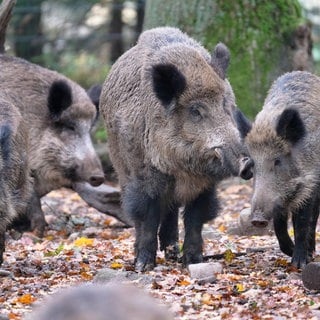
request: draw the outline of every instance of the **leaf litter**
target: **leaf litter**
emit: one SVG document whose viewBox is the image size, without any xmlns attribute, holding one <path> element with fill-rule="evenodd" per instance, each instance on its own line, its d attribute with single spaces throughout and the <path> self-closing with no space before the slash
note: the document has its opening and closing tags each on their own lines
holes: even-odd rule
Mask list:
<svg viewBox="0 0 320 320">
<path fill-rule="evenodd" d="M 230 226 L 235 224 L 242 209 L 250 207 L 251 183 L 234 180 L 222 185 L 219 190 L 222 211 L 218 217 L 203 228 L 205 261 L 221 262 L 222 272 L 215 275 L 215 281 L 201 282 L 191 278 L 187 269 L 183 268 L 180 263 L 165 262 L 163 252 L 157 251 L 157 267 L 152 271 L 146 272 L 147 281 L 139 282 L 136 277 L 126 281 L 142 288 L 169 308 L 177 319 L 320 319 L 320 293 L 305 289 L 301 280 L 301 271 L 293 268 L 290 264 L 290 258 L 281 253 L 275 235 L 271 234 L 263 236 L 242 236 L 227 233 Z M 8 234 L 3 263 L 0 274 L 0 319 L 19 320 L 32 311 L 33 303 L 41 303 L 45 297 L 65 287 L 92 281 L 101 270 L 107 268 L 116 272 L 133 272 L 133 260 L 134 229 L 125 227 L 115 219 L 90 208 L 73 190 L 61 189 L 52 192 L 42 199 L 42 204 L 49 226 L 43 239 L 39 239 L 32 233 L 26 233 L 18 240 L 14 240 Z M 320 252 L 320 238 L 318 233 L 317 242 L 317 252 Z M 180 239 L 182 247 L 183 231 L 180 231 Z"/>
</svg>

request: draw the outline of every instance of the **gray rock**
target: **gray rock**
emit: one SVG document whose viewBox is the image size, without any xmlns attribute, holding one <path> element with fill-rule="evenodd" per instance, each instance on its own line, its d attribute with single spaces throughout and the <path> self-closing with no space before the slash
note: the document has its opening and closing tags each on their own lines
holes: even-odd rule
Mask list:
<svg viewBox="0 0 320 320">
<path fill-rule="evenodd" d="M 308 264 L 307 264 L 303 270 L 302 271 L 302 280 L 305 287 L 310 290 L 320 290 L 320 262 L 312 262 Z"/>
<path fill-rule="evenodd" d="M 215 281 L 216 277 L 217 274 L 222 272 L 223 268 L 221 263 L 213 262 L 208 262 L 210 263 L 206 263 L 190 264 L 188 267 L 189 272 L 192 279 L 197 279 L 198 281 L 211 283 Z"/>
</svg>

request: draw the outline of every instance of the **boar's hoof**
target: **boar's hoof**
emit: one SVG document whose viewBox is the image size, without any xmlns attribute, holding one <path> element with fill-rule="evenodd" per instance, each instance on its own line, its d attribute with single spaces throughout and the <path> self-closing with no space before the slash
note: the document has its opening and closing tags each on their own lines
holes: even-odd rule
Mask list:
<svg viewBox="0 0 320 320">
<path fill-rule="evenodd" d="M 104 181 L 105 180 L 104 176 L 100 175 L 94 175 L 90 177 L 89 180 L 90 185 L 94 187 L 100 186 Z"/>
<path fill-rule="evenodd" d="M 178 260 L 179 248 L 177 244 L 173 244 L 175 245 L 170 245 L 166 247 L 164 251 L 165 251 L 165 259 L 168 261 L 176 261 Z"/>
<path fill-rule="evenodd" d="M 151 253 L 144 249 L 142 250 L 140 250 L 137 256 L 135 263 L 135 271 L 140 272 L 150 271 L 154 269 L 155 265 L 155 255 Z"/>
<path fill-rule="evenodd" d="M 191 264 L 195 264 L 203 262 L 203 258 L 202 253 L 197 254 L 193 254 L 187 253 L 185 254 L 184 254 L 182 259 L 183 261 L 183 265 L 186 267 Z"/>
<path fill-rule="evenodd" d="M 293 255 L 291 263 L 294 267 L 303 269 L 310 261 L 306 252 L 294 252 Z"/>
</svg>

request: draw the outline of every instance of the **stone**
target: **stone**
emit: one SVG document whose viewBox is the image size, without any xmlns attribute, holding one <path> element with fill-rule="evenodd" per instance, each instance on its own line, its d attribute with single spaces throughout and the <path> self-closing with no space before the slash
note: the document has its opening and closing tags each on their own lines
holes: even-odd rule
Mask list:
<svg viewBox="0 0 320 320">
<path fill-rule="evenodd" d="M 216 277 L 217 274 L 222 272 L 223 268 L 221 263 L 215 262 L 210 262 L 206 263 L 190 264 L 188 267 L 189 272 L 192 279 L 196 279 L 201 282 L 207 282 L 211 283 L 215 281 Z"/>
<path fill-rule="evenodd" d="M 320 262 L 312 262 L 308 264 L 307 264 L 302 271 L 302 280 L 305 287 L 310 290 L 320 290 Z"/>
</svg>

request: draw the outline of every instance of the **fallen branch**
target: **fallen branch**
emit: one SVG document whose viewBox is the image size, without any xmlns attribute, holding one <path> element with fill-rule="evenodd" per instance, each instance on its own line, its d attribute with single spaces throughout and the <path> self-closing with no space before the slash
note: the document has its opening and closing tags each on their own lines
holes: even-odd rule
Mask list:
<svg viewBox="0 0 320 320">
<path fill-rule="evenodd" d="M 16 0 L 3 0 L 1 5 L 0 8 L 0 53 L 4 53 L 5 51 L 5 43 L 7 27 L 11 18 L 12 14 L 13 7 L 15 6 L 16 2 Z"/>
</svg>

